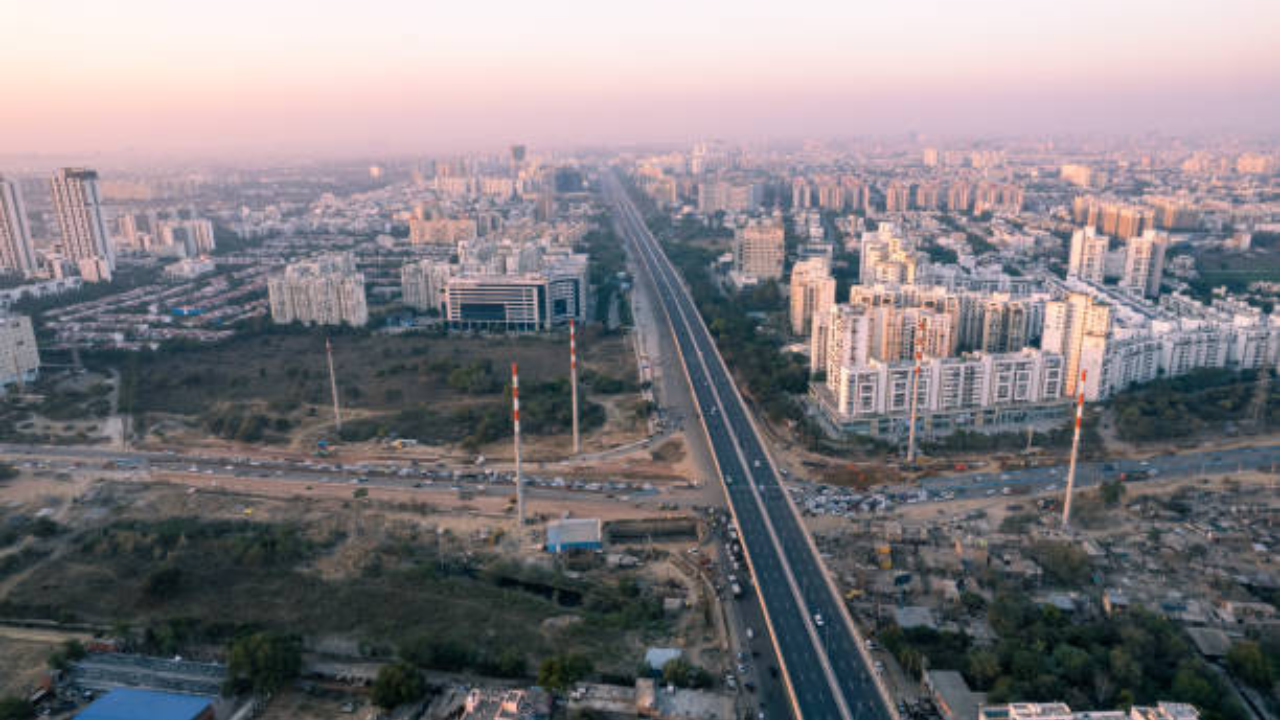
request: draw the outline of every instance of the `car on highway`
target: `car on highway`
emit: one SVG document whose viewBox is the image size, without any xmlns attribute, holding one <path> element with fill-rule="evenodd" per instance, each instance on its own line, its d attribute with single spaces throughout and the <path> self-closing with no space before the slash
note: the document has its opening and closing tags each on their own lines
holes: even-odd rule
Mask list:
<svg viewBox="0 0 1280 720">
<path fill-rule="evenodd" d="M 821 628 L 825 625 L 825 621 L 823 617 L 820 613 L 815 612 L 813 618 L 814 622 L 816 626 Z"/>
</svg>

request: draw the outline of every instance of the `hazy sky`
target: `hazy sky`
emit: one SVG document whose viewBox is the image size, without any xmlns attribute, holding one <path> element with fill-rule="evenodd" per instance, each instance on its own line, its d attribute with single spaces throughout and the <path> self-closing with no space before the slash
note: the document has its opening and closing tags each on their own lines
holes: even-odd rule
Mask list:
<svg viewBox="0 0 1280 720">
<path fill-rule="evenodd" d="M 1280 3 L 1275 0 L 850 0 L 838 1 L 506 0 L 0 0 L 0 152 L 263 151 L 338 154 L 445 151 L 525 141 L 548 146 L 603 141 L 680 141 L 703 136 L 750 138 L 875 134 L 909 130 L 966 133 L 1233 129 L 1260 130 L 1280 128 Z"/>
</svg>

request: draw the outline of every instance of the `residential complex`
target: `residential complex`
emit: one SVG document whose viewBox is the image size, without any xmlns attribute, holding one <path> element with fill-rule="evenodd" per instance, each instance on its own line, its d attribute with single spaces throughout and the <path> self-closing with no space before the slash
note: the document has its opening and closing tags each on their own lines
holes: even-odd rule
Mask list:
<svg viewBox="0 0 1280 720">
<path fill-rule="evenodd" d="M 354 258 L 349 253 L 333 253 L 290 264 L 282 274 L 268 278 L 268 289 L 271 315 L 274 322 L 281 324 L 299 322 L 304 324 L 364 326 L 368 320 L 364 275 L 356 269 Z"/>
</svg>

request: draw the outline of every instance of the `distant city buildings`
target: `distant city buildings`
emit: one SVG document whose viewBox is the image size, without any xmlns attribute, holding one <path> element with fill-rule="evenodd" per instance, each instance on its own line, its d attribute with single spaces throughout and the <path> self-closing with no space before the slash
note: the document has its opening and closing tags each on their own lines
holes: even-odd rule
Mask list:
<svg viewBox="0 0 1280 720">
<path fill-rule="evenodd" d="M 208 259 L 186 258 L 165 267 L 165 277 L 176 280 L 190 280 L 216 271 L 216 265 L 213 261 Z"/>
<path fill-rule="evenodd" d="M 460 242 L 474 240 L 477 236 L 477 224 L 474 218 L 427 218 L 415 215 L 410 221 L 410 243 L 415 244 L 434 244 L 455 245 Z"/>
<path fill-rule="evenodd" d="M 11 385 L 21 385 L 33 382 L 37 379 L 40 366 L 40 359 L 30 317 L 17 315 L 0 315 L 0 390 Z"/>
<path fill-rule="evenodd" d="M 271 315 L 274 322 L 281 324 L 299 322 L 304 324 L 365 326 L 368 320 L 364 276 L 356 268 L 354 258 L 348 253 L 331 253 L 309 260 L 293 263 L 281 274 L 267 279 Z"/>
<path fill-rule="evenodd" d="M 115 250 L 103 219 L 97 171 L 83 168 L 64 168 L 56 171 L 51 180 L 53 208 L 61 231 L 61 247 L 65 257 L 75 265 L 81 277 L 87 282 L 110 281 L 115 269 Z"/>
<path fill-rule="evenodd" d="M 1093 175 L 1091 168 L 1089 166 L 1077 164 L 1063 164 L 1060 169 L 1060 177 L 1066 182 L 1086 189 L 1092 185 Z"/>
<path fill-rule="evenodd" d="M 15 182 L 0 176 L 0 270 L 26 278 L 32 277 L 37 270 L 28 220 L 22 197 L 21 187 Z"/>
<path fill-rule="evenodd" d="M 116 221 L 122 246 L 136 251 L 163 257 L 192 258 L 213 253 L 216 248 L 216 242 L 214 225 L 210 220 L 190 216 L 188 212 L 130 210 L 118 215 Z"/>
<path fill-rule="evenodd" d="M 572 253 L 566 246 L 534 242 L 496 241 L 484 237 L 458 243 L 458 261 L 425 259 L 406 264 L 401 269 L 402 299 L 406 306 L 422 311 L 437 311 L 451 326 L 459 328 L 540 331 L 575 320 L 581 322 L 587 320 L 588 300 L 588 260 L 587 255 Z"/>
</svg>

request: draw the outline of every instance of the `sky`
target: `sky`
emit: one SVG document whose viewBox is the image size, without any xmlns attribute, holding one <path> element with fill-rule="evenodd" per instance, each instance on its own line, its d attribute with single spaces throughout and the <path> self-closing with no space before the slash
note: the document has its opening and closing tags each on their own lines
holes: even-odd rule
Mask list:
<svg viewBox="0 0 1280 720">
<path fill-rule="evenodd" d="M 517 141 L 550 148 L 607 143 L 685 142 L 704 137 L 751 140 L 890 134 L 905 132 L 982 135 L 1105 132 L 1271 131 L 1280 126 L 1280 5 L 1276 0 L 846 0 L 833 2 L 721 0 L 150 0 L 0 0 L 0 153 L 250 153 L 342 155 L 438 152 L 496 147 Z"/>
</svg>

